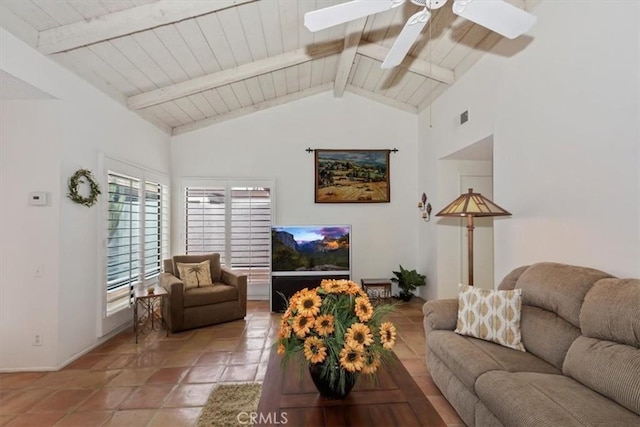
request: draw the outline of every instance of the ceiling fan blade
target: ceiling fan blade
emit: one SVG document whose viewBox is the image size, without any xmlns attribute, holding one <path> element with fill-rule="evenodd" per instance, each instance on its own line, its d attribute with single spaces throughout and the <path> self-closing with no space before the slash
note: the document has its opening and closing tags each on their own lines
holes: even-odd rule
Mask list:
<svg viewBox="0 0 640 427">
<path fill-rule="evenodd" d="M 421 32 L 428 22 L 432 14 L 425 7 L 425 9 L 415 14 L 408 19 L 400 34 L 399 34 L 381 66 L 384 69 L 393 68 L 401 63 L 418 37 Z"/>
<path fill-rule="evenodd" d="M 373 14 L 391 9 L 404 3 L 405 0 L 356 0 L 309 12 L 304 15 L 304 24 L 310 31 L 314 32 Z"/>
<path fill-rule="evenodd" d="M 510 39 L 514 39 L 529 30 L 537 21 L 537 17 L 523 10 L 501 0 L 456 0 L 453 5 L 452 9 L 454 13 L 464 18 L 487 28 Z"/>
</svg>

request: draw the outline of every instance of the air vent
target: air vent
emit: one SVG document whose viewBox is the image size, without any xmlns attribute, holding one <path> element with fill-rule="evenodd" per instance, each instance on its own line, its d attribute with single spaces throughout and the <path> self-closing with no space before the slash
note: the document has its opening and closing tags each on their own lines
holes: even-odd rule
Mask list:
<svg viewBox="0 0 640 427">
<path fill-rule="evenodd" d="M 466 123 L 469 119 L 468 110 L 465 110 L 464 112 L 460 114 L 460 124 L 462 124 Z"/>
</svg>

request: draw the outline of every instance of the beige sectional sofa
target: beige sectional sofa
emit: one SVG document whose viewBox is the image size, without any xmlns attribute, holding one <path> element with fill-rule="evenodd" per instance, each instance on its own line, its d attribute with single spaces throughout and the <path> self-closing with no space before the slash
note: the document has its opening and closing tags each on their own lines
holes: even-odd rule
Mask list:
<svg viewBox="0 0 640 427">
<path fill-rule="evenodd" d="M 540 263 L 513 270 L 499 285 L 500 290 L 522 289 L 521 333 L 526 353 L 455 333 L 458 299 L 429 301 L 423 307 L 427 352 L 427 366 L 436 384 L 468 426 L 546 426 L 553 427 L 576 426 L 640 426 L 640 279 L 618 279 L 599 270 L 554 263 Z"/>
</svg>

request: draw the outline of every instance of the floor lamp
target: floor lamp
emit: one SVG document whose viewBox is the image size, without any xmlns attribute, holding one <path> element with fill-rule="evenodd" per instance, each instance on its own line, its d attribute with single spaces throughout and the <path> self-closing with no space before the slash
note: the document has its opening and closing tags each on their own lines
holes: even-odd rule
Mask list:
<svg viewBox="0 0 640 427">
<path fill-rule="evenodd" d="M 468 241 L 468 273 L 469 285 L 473 287 L 473 243 L 474 217 L 510 216 L 511 214 L 479 193 L 474 193 L 473 189 L 469 188 L 468 193 L 463 194 L 456 199 L 435 215 L 437 216 L 448 217 L 467 217 Z"/>
</svg>

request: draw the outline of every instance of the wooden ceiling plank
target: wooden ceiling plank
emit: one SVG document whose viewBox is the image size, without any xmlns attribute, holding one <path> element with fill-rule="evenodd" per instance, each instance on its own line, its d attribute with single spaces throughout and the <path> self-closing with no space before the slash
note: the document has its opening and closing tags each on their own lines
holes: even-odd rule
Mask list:
<svg viewBox="0 0 640 427">
<path fill-rule="evenodd" d="M 56 2 L 36 0 L 34 3 L 57 21 L 59 25 L 68 25 L 79 21 L 83 21 L 83 16 L 66 2 L 54 1 Z"/>
<path fill-rule="evenodd" d="M 322 83 L 323 72 L 325 60 L 324 58 L 319 58 L 321 59 L 316 59 L 311 61 L 311 78 L 310 87 L 320 86 Z"/>
<path fill-rule="evenodd" d="M 153 82 L 156 87 L 161 87 L 174 83 L 171 79 L 146 51 L 140 44 L 136 42 L 134 38 L 129 36 L 112 40 L 109 42 L 119 50 L 130 62 L 134 64 Z"/>
<path fill-rule="evenodd" d="M 258 2 L 242 8 L 236 8 L 244 34 L 244 37 L 248 46 L 252 60 L 259 60 L 269 57 L 268 53 L 258 4 L 263 2 Z"/>
<path fill-rule="evenodd" d="M 264 33 L 264 40 L 267 50 L 268 56 L 274 56 L 284 52 L 282 40 L 278 6 L 277 2 L 273 1 L 261 1 L 257 3 Z"/>
<path fill-rule="evenodd" d="M 359 55 L 359 63 L 357 71 L 352 74 L 354 74 L 353 78 L 350 83 L 352 85 L 361 88 L 363 88 L 365 82 L 372 68 L 379 68 L 379 65 L 375 63 L 375 61 L 365 56 Z"/>
<path fill-rule="evenodd" d="M 190 78 L 195 78 L 206 74 L 204 70 L 191 50 L 179 32 L 175 25 L 167 25 L 154 29 L 153 31 L 170 54 L 174 57 L 176 61 L 184 71 Z"/>
<path fill-rule="evenodd" d="M 426 80 L 423 76 L 420 76 L 414 73 L 409 73 L 406 79 L 405 85 L 396 97 L 396 101 L 397 100 L 406 104 L 413 105 L 417 104 L 410 104 L 409 100 L 412 96 L 420 87 L 422 82 Z"/>
<path fill-rule="evenodd" d="M 142 72 L 119 50 L 110 42 L 106 41 L 101 43 L 95 44 L 88 48 L 105 62 L 117 70 L 133 85 L 141 92 L 155 89 L 158 87 Z"/>
<path fill-rule="evenodd" d="M 285 75 L 287 86 L 287 94 L 298 92 L 300 90 L 299 85 L 299 74 L 297 66 L 294 65 L 285 69 Z"/>
<path fill-rule="evenodd" d="M 408 100 L 407 103 L 413 105 L 420 106 L 422 101 L 427 98 L 432 91 L 439 85 L 443 85 L 443 84 L 433 80 L 429 79 L 423 79 L 422 83 L 420 86 Z"/>
<path fill-rule="evenodd" d="M 250 48 L 239 16 L 236 8 L 232 8 L 216 13 L 225 37 L 228 42 L 236 63 L 239 65 L 250 64 L 253 60 Z"/>
<path fill-rule="evenodd" d="M 217 89 L 214 89 L 203 92 L 203 95 L 216 111 L 217 114 L 221 114 L 225 113 L 229 111 L 229 109 L 222 98 L 219 93 Z"/>
<path fill-rule="evenodd" d="M 417 113 L 417 108 L 413 106 L 397 101 L 396 100 L 374 92 L 370 92 L 360 88 L 351 85 L 347 85 L 346 91 L 366 98 L 396 108 L 415 114 Z"/>
<path fill-rule="evenodd" d="M 305 90 L 311 88 L 311 62 L 309 61 L 301 64 L 297 66 L 299 75 L 299 90 Z"/>
<path fill-rule="evenodd" d="M 197 21 L 198 20 L 190 19 L 175 24 L 176 28 L 187 45 L 206 74 L 217 72 L 221 70 L 221 68 L 214 55 Z"/>
<path fill-rule="evenodd" d="M 137 95 L 128 99 L 128 107 L 135 110 L 182 97 L 205 90 L 225 85 L 259 75 L 302 63 L 318 57 L 334 54 L 340 51 L 343 44 L 339 42 L 326 45 L 311 47 L 307 49 L 299 49 L 276 56 L 212 74 L 207 75 Z"/>
<path fill-rule="evenodd" d="M 236 110 L 230 111 L 229 113 L 220 115 L 197 122 L 173 128 L 173 135 L 177 135 L 222 122 L 260 111 L 315 95 L 332 89 L 332 84 L 328 83 L 291 94 Z"/>
<path fill-rule="evenodd" d="M 244 83 L 247 89 L 253 104 L 259 103 L 265 101 L 265 98 L 261 87 L 260 82 L 257 77 L 245 79 L 243 83 Z"/>
<path fill-rule="evenodd" d="M 78 22 L 41 31 L 37 50 L 45 54 L 50 54 L 76 48 L 168 24 L 210 13 L 256 0 L 233 0 L 180 2 L 165 0 L 160 1 L 112 13 L 87 21 L 83 20 Z"/>
<path fill-rule="evenodd" d="M 281 29 L 283 48 L 285 52 L 294 50 L 300 47 L 298 44 L 298 32 L 305 28 L 300 28 L 297 11 L 298 1 L 284 0 L 278 0 L 278 5 Z"/>
<path fill-rule="evenodd" d="M 367 19 L 366 17 L 348 23 L 345 30 L 344 45 L 342 52 L 338 61 L 338 65 L 334 85 L 334 97 L 340 97 L 343 95 L 349 76 L 352 70 L 358 46 L 360 42 Z"/>
<path fill-rule="evenodd" d="M 273 78 L 276 97 L 277 98 L 283 97 L 287 95 L 287 82 L 284 68 L 273 72 L 271 74 Z"/>
<path fill-rule="evenodd" d="M 221 70 L 234 67 L 238 65 L 232 52 L 223 29 L 216 14 L 211 14 L 196 18 L 196 20 L 215 58 L 219 65 Z"/>
<path fill-rule="evenodd" d="M 205 116 L 188 97 L 178 99 L 174 100 L 175 104 L 179 106 L 190 118 L 192 122 L 203 120 Z"/>
<path fill-rule="evenodd" d="M 31 26 L 40 32 L 52 28 L 59 26 L 55 19 L 49 15 L 34 3 L 30 0 L 3 0 L 1 6 L 8 9 Z"/>
<path fill-rule="evenodd" d="M 268 100 L 276 98 L 275 86 L 273 80 L 272 73 L 269 73 L 258 76 L 258 79 L 260 83 L 265 100 Z"/>
<path fill-rule="evenodd" d="M 197 94 L 191 95 L 187 97 L 195 106 L 206 117 L 210 117 L 218 114 L 217 112 L 204 96 L 202 92 Z"/>
<path fill-rule="evenodd" d="M 101 3 L 97 1 L 75 0 L 70 0 L 69 4 L 82 15 L 84 19 L 92 19 L 102 15 L 108 14 L 109 12 Z"/>
<path fill-rule="evenodd" d="M 145 51 L 153 60 L 157 66 L 163 70 L 166 75 L 170 78 L 172 83 L 174 83 L 189 80 L 189 77 L 171 53 L 163 44 L 155 32 L 152 30 L 134 34 L 131 36 Z"/>
<path fill-rule="evenodd" d="M 221 87 L 217 88 L 217 90 L 223 101 L 229 110 L 233 110 L 242 108 L 242 107 L 230 85 L 226 85 Z"/>
<path fill-rule="evenodd" d="M 333 84 L 337 71 L 337 67 L 339 55 L 336 54 L 325 57 L 325 64 L 323 70 L 323 74 L 322 83 L 329 83 Z"/>
<path fill-rule="evenodd" d="M 406 57 L 399 66 L 417 74 L 448 84 L 452 84 L 455 80 L 455 76 L 453 71 L 437 65 L 412 57 Z M 385 47 L 375 44 L 363 44 L 358 47 L 357 53 L 379 61 L 383 61 L 389 51 Z"/>
</svg>

